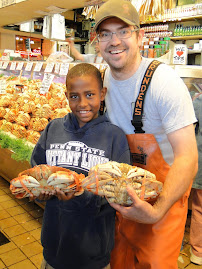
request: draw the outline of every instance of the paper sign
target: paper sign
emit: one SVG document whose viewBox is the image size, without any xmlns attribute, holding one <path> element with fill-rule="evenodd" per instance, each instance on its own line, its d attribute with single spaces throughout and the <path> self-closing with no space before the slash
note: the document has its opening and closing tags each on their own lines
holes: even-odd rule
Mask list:
<svg viewBox="0 0 202 269">
<path fill-rule="evenodd" d="M 7 69 L 9 62 L 4 62 L 2 67 L 3 69 Z"/>
<path fill-rule="evenodd" d="M 6 94 L 6 81 L 4 80 L 0 80 L 0 94 Z"/>
<path fill-rule="evenodd" d="M 11 5 L 16 3 L 16 0 L 1 0 L 0 5 L 1 8 Z"/>
<path fill-rule="evenodd" d="M 31 71 L 32 70 L 33 62 L 28 62 L 26 66 L 25 71 Z"/>
<path fill-rule="evenodd" d="M 60 67 L 60 71 L 59 75 L 64 76 L 62 75 L 66 76 L 68 72 L 69 68 L 69 63 L 62 63 Z"/>
<path fill-rule="evenodd" d="M 16 68 L 16 62 L 11 62 L 10 70 L 15 70 Z"/>
<path fill-rule="evenodd" d="M 54 77 L 54 75 L 49 73 L 44 73 L 44 76 L 41 87 L 40 88 L 40 94 L 46 94 L 49 90 L 49 89 Z"/>
<path fill-rule="evenodd" d="M 3 63 L 4 62 L 0 61 L 0 69 L 2 69 Z"/>
<path fill-rule="evenodd" d="M 34 69 L 34 72 L 40 72 L 43 65 L 43 62 L 37 62 Z"/>
<path fill-rule="evenodd" d="M 59 74 L 60 68 L 60 63 L 56 63 L 55 66 L 55 68 L 54 73 Z"/>
<path fill-rule="evenodd" d="M 47 63 L 45 70 L 45 72 L 50 73 L 53 71 L 54 63 Z"/>
<path fill-rule="evenodd" d="M 22 70 L 24 63 L 23 62 L 19 62 L 16 68 L 16 70 Z"/>
<path fill-rule="evenodd" d="M 176 44 L 174 47 L 173 60 L 173 64 L 181 64 L 186 65 L 187 63 L 187 46 L 184 44 Z"/>
</svg>

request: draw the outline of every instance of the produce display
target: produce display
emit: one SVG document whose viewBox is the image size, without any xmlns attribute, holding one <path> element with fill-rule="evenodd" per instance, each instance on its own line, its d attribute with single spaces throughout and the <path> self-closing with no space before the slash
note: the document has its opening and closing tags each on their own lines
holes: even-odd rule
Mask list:
<svg viewBox="0 0 202 269">
<path fill-rule="evenodd" d="M 18 198 L 29 197 L 31 194 L 37 197 L 42 190 L 51 191 L 56 187 L 66 192 L 72 192 L 76 195 L 82 194 L 84 189 L 101 196 L 105 196 L 110 202 L 114 202 L 123 205 L 131 205 L 132 202 L 127 192 L 127 185 L 130 185 L 136 192 L 140 199 L 150 202 L 157 198 L 162 190 L 163 185 L 161 182 L 157 181 L 155 175 L 146 170 L 135 166 L 131 166 L 127 164 L 110 161 L 104 164 L 97 165 L 91 168 L 87 177 L 82 174 L 78 174 L 75 172 L 64 168 L 45 165 L 39 165 L 20 173 L 17 178 L 11 180 L 10 191 Z"/>
<path fill-rule="evenodd" d="M 52 83 L 48 92 L 44 95 L 40 94 L 40 89 L 42 82 L 41 80 L 32 80 L 25 78 L 11 77 L 1 76 L 0 81 L 4 80 L 6 85 L 5 90 L 5 94 L 0 94 L 0 130 L 11 133 L 17 137 L 25 139 L 32 143 L 36 144 L 40 136 L 40 132 L 44 130 L 49 121 L 53 119 L 63 117 L 70 112 L 70 109 L 65 95 L 66 87 L 63 83 Z M 19 92 L 19 85 L 22 90 Z"/>
</svg>

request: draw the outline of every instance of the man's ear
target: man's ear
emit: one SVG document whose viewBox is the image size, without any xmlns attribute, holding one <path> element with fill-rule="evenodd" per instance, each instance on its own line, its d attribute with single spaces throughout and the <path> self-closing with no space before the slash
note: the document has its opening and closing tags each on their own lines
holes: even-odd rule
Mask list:
<svg viewBox="0 0 202 269">
<path fill-rule="evenodd" d="M 102 102 L 105 98 L 107 92 L 107 88 L 105 87 L 104 86 L 101 90 L 101 100 Z"/>
<path fill-rule="evenodd" d="M 141 28 L 139 31 L 138 38 L 138 45 L 141 46 L 144 35 L 144 29 Z"/>
</svg>

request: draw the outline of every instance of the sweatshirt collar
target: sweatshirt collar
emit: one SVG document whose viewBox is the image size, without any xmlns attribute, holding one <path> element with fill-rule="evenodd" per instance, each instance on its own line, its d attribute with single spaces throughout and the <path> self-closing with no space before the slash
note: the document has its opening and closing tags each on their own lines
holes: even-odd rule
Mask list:
<svg viewBox="0 0 202 269">
<path fill-rule="evenodd" d="M 64 118 L 64 128 L 68 131 L 76 133 L 80 133 L 85 132 L 90 128 L 103 122 L 109 121 L 105 115 L 99 116 L 95 119 L 87 123 L 82 127 L 79 127 L 79 125 L 77 119 L 73 113 L 68 113 Z"/>
</svg>

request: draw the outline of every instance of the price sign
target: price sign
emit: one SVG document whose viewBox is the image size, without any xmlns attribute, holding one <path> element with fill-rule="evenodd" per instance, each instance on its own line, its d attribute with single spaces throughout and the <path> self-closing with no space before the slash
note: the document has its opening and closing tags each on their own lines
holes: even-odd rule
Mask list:
<svg viewBox="0 0 202 269">
<path fill-rule="evenodd" d="M 60 63 L 56 63 L 55 66 L 55 68 L 54 73 L 59 74 L 60 68 Z"/>
<path fill-rule="evenodd" d="M 54 63 L 47 63 L 45 70 L 45 72 L 50 73 L 53 71 Z"/>
<path fill-rule="evenodd" d="M 43 65 L 43 62 L 37 62 L 34 69 L 34 72 L 40 72 Z"/>
<path fill-rule="evenodd" d="M 40 88 L 40 94 L 46 94 L 49 90 L 49 89 L 54 77 L 54 75 L 49 73 L 44 73 L 44 76 L 41 87 Z"/>
<path fill-rule="evenodd" d="M 1 0 L 1 1 L 0 5 L 1 3 L 0 7 L 2 8 L 16 3 L 16 0 Z"/>
<path fill-rule="evenodd" d="M 4 62 L 0 61 L 0 69 L 2 69 L 3 63 Z"/>
<path fill-rule="evenodd" d="M 4 80 L 0 80 L 0 94 L 6 94 L 6 81 Z"/>
<path fill-rule="evenodd" d="M 28 62 L 26 66 L 25 71 L 31 71 L 32 70 L 33 62 Z"/>
<path fill-rule="evenodd" d="M 2 67 L 3 69 L 7 69 L 9 62 L 4 62 Z"/>
<path fill-rule="evenodd" d="M 16 68 L 16 70 L 22 70 L 24 63 L 23 62 L 19 62 Z"/>
<path fill-rule="evenodd" d="M 16 62 L 11 62 L 10 70 L 15 70 L 16 68 Z"/>
<path fill-rule="evenodd" d="M 66 76 L 68 72 L 69 68 L 69 63 L 62 63 L 60 67 L 60 71 L 59 75 L 64 76 Z"/>
</svg>

